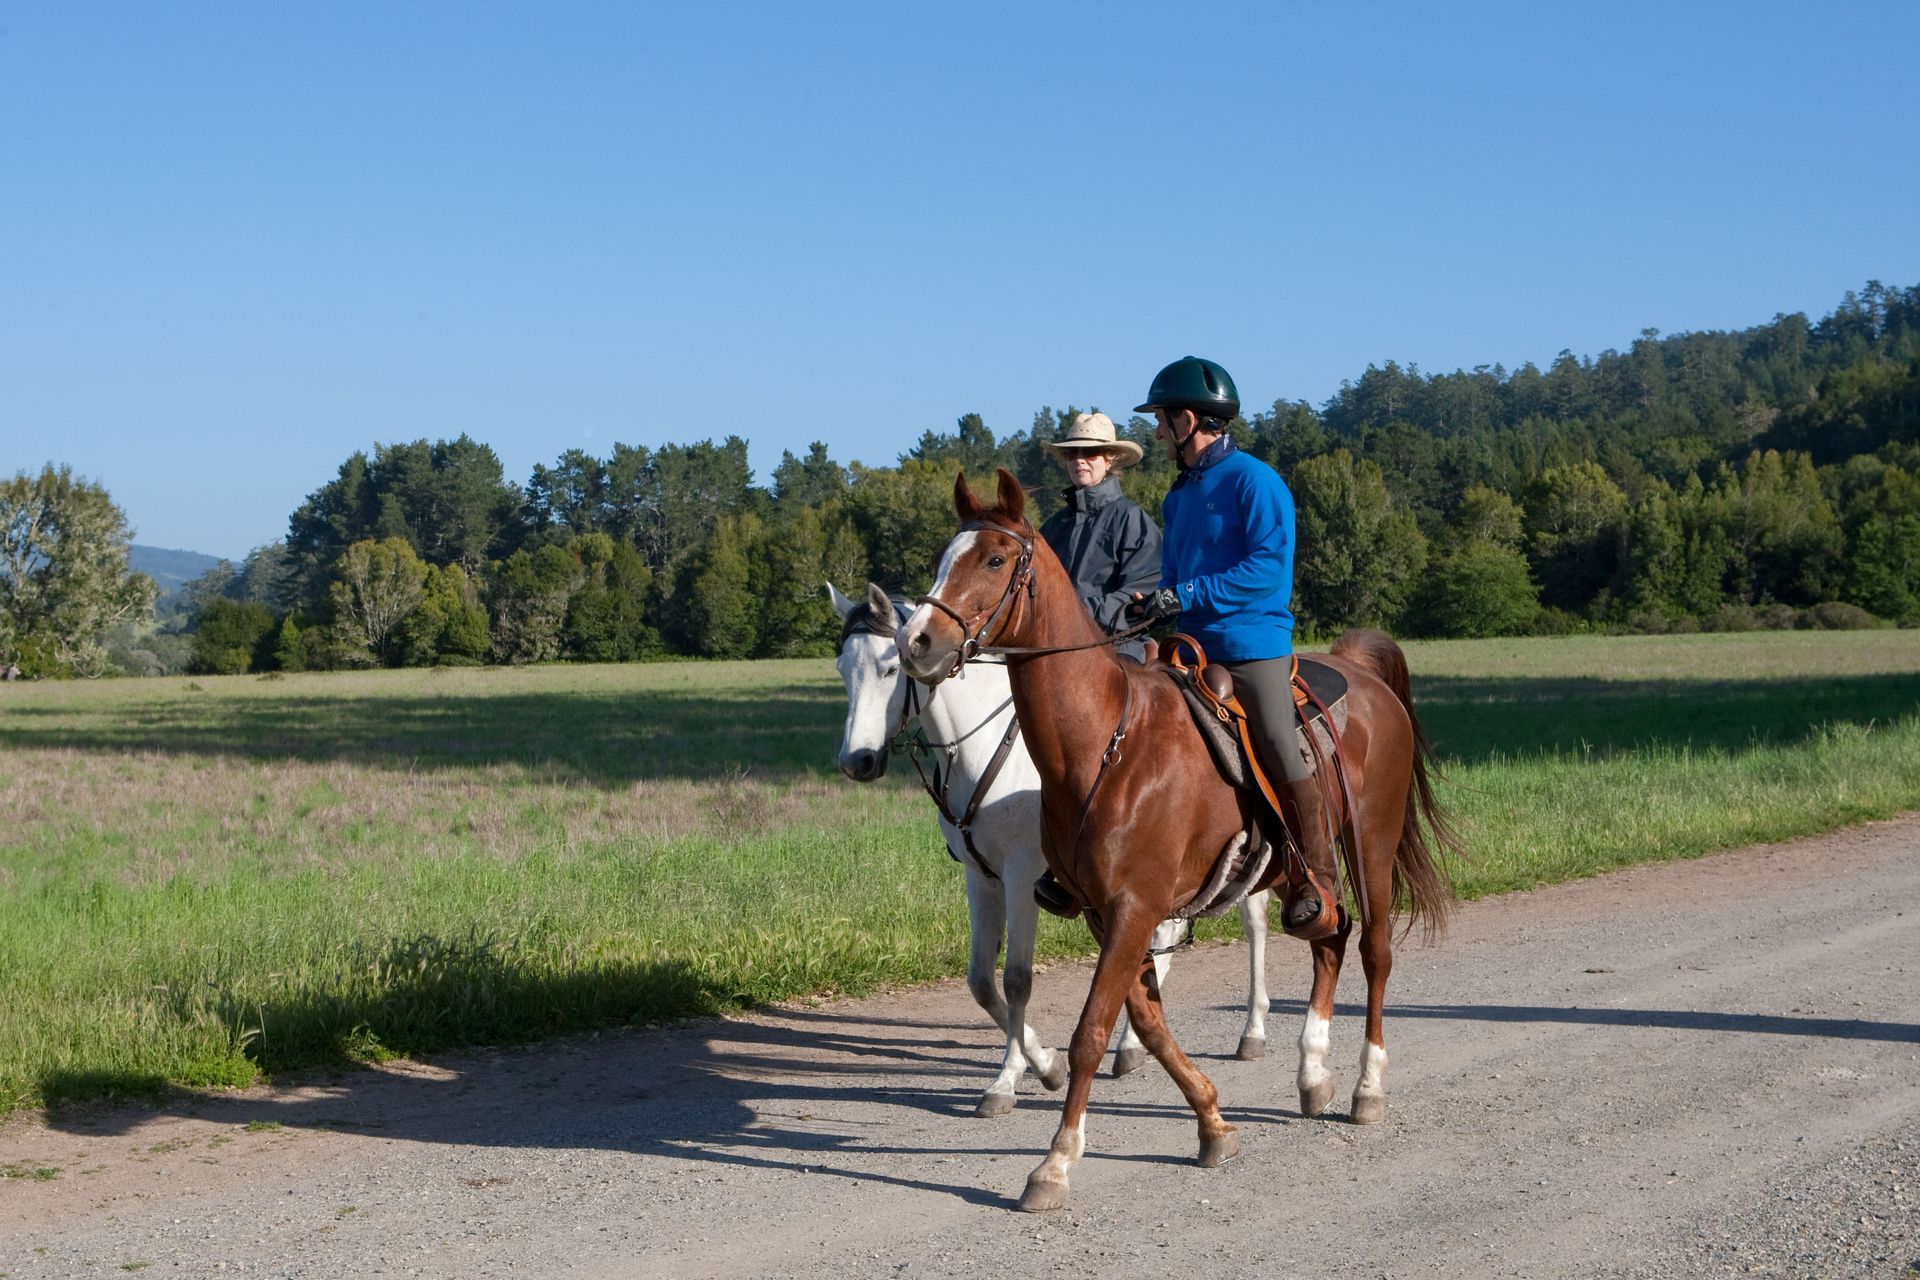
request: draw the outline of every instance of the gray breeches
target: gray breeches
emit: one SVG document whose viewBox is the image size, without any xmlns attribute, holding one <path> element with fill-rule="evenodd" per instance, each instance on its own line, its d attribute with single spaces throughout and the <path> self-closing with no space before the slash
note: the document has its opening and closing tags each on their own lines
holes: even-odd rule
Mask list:
<svg viewBox="0 0 1920 1280">
<path fill-rule="evenodd" d="M 1310 776 L 1308 765 L 1300 751 L 1296 728 L 1298 721 L 1290 683 L 1292 658 L 1283 657 L 1274 659 L 1221 663 L 1233 674 L 1235 692 L 1248 713 L 1250 727 L 1264 765 L 1271 771 L 1277 771 L 1289 782 L 1302 781 Z"/>
</svg>

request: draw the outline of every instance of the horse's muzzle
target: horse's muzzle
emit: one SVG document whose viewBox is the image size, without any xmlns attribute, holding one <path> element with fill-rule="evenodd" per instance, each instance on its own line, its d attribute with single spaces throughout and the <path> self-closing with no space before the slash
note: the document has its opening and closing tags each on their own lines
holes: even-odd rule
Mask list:
<svg viewBox="0 0 1920 1280">
<path fill-rule="evenodd" d="M 859 782 L 871 782 L 883 777 L 887 771 L 888 757 L 885 751 L 860 750 L 841 757 L 838 762 L 841 771 L 852 780 Z"/>
<path fill-rule="evenodd" d="M 897 642 L 903 668 L 912 678 L 926 684 L 937 684 L 952 673 L 955 648 L 939 641 L 932 634 L 933 618 L 921 616 L 930 612 L 923 608 L 901 628 L 897 635 Z"/>
</svg>

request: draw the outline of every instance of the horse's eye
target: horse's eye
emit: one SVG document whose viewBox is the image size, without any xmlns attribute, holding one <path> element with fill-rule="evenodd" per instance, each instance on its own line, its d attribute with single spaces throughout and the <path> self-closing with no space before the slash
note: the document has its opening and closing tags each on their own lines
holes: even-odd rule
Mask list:
<svg viewBox="0 0 1920 1280">
<path fill-rule="evenodd" d="M 899 668 L 898 664 L 894 664 L 885 668 L 882 673 L 883 677 L 893 677 L 899 672 Z"/>
<path fill-rule="evenodd" d="M 993 555 L 987 562 L 987 568 L 995 570 L 1005 565 L 1006 561 L 1005 557 L 1000 555 Z"/>
</svg>

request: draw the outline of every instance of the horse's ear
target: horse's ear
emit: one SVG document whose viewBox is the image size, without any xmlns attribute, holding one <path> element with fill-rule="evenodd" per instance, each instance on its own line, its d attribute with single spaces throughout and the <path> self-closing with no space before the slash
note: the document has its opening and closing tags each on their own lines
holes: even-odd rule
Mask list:
<svg viewBox="0 0 1920 1280">
<path fill-rule="evenodd" d="M 998 469 L 998 506 L 1000 511 L 1016 522 L 1023 521 L 1026 505 L 1026 494 L 1018 479 L 1011 471 L 1003 467 Z"/>
<path fill-rule="evenodd" d="M 963 524 L 976 518 L 980 513 L 989 508 L 973 492 L 967 482 L 966 474 L 964 468 L 957 472 L 954 491 L 954 500 L 956 512 Z"/>
<path fill-rule="evenodd" d="M 844 594 L 830 581 L 825 587 L 837 615 L 843 620 L 857 607 L 857 602 Z"/>
<path fill-rule="evenodd" d="M 890 596 L 876 584 L 869 582 L 867 586 L 867 605 L 875 621 L 891 621 L 896 617 Z"/>
</svg>

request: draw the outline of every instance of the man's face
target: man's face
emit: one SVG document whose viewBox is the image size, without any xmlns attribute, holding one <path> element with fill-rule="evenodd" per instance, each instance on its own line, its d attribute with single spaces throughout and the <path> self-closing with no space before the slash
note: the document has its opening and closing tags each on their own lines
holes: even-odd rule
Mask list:
<svg viewBox="0 0 1920 1280">
<path fill-rule="evenodd" d="M 1170 460 L 1178 464 L 1181 460 L 1181 441 L 1189 436 L 1197 422 L 1190 410 L 1172 410 L 1157 408 L 1153 411 L 1156 424 L 1155 436 L 1165 447 Z"/>
<path fill-rule="evenodd" d="M 1064 452 L 1063 466 L 1072 484 L 1077 488 L 1086 488 L 1101 483 L 1107 476 L 1111 468 L 1111 459 L 1101 450 L 1073 450 Z"/>
</svg>

